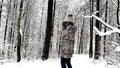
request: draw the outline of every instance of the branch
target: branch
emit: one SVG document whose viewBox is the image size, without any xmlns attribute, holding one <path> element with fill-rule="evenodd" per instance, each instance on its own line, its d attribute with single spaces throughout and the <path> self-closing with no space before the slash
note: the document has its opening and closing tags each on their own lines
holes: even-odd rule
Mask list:
<svg viewBox="0 0 120 68">
<path fill-rule="evenodd" d="M 98 20 L 103 24 L 109 28 L 112 29 L 113 29 L 115 28 L 109 25 L 100 18 L 92 14 L 92 17 Z"/>
<path fill-rule="evenodd" d="M 120 27 L 120 25 L 116 24 L 115 26 Z"/>
<path fill-rule="evenodd" d="M 96 18 L 98 20 L 103 24 L 114 31 L 118 33 L 120 33 L 120 30 L 109 25 L 100 18 L 92 14 L 92 17 Z"/>
<path fill-rule="evenodd" d="M 116 47 L 120 45 L 119 43 L 112 41 L 108 40 L 105 42 L 110 43 L 111 43 L 115 45 Z"/>
<path fill-rule="evenodd" d="M 114 5 L 118 8 L 117 3 L 116 5 L 115 1 L 111 0 Z"/>
<path fill-rule="evenodd" d="M 95 27 L 92 28 L 97 32 L 98 35 L 103 36 L 109 35 L 116 32 L 116 31 L 113 30 L 105 32 L 100 31 Z"/>
<path fill-rule="evenodd" d="M 92 28 L 101 36 L 109 35 L 113 33 L 120 33 L 120 30 L 111 26 L 105 22 L 100 18 L 96 16 L 93 14 L 91 15 L 93 16 L 86 16 L 83 18 L 92 18 L 92 17 L 96 19 L 102 23 L 104 25 L 113 30 L 105 32 L 103 32 L 100 31 L 95 27 Z"/>
</svg>

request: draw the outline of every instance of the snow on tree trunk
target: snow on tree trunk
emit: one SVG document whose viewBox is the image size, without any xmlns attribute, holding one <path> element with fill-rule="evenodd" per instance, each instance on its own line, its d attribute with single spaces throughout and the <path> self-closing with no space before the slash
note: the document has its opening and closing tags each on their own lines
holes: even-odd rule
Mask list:
<svg viewBox="0 0 120 68">
<path fill-rule="evenodd" d="M 21 22 L 22 18 L 21 20 L 22 15 L 23 3 L 24 0 L 21 0 L 20 5 L 19 12 L 18 21 L 17 25 L 18 23 L 17 30 L 17 62 L 20 62 L 21 58 L 21 37 L 20 28 Z"/>
</svg>

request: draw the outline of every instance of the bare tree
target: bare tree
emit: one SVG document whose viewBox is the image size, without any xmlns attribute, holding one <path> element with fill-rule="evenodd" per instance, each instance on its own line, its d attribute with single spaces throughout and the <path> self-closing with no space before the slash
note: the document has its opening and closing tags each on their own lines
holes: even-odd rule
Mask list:
<svg viewBox="0 0 120 68">
<path fill-rule="evenodd" d="M 30 16 L 29 12 L 31 11 L 30 8 L 30 2 L 32 1 L 29 0 L 28 2 L 28 0 L 25 2 L 26 4 L 24 8 L 24 23 L 23 26 L 24 24 L 23 29 L 22 33 L 23 31 L 22 35 L 23 33 L 22 40 L 22 46 L 25 52 L 25 53 L 23 53 L 24 58 L 28 57 L 27 56 L 26 54 L 27 54 L 27 48 L 29 44 L 29 33 L 30 29 L 29 31 L 30 23 Z"/>
<path fill-rule="evenodd" d="M 100 45 L 101 37 L 98 35 L 96 35 L 95 38 L 95 53 L 94 57 L 95 59 L 99 59 L 100 53 Z M 100 0 L 96 0 L 96 11 L 100 11 Z M 101 22 L 100 24 L 98 20 L 96 20 L 96 25 L 95 25 L 100 31 L 101 29 Z M 96 16 L 100 17 L 100 13 L 96 13 Z"/>
<path fill-rule="evenodd" d="M 108 0 L 106 0 L 106 4 L 105 11 L 105 21 L 107 24 L 108 19 L 107 21 L 108 15 Z M 105 57 L 106 49 L 106 38 L 108 37 L 104 36 L 104 55 Z M 107 27 L 105 25 L 104 27 L 104 32 L 108 31 L 107 30 Z"/>
<path fill-rule="evenodd" d="M 1 19 L 2 13 L 3 1 L 5 0 L 2 0 L 1 4 L 0 5 L 0 26 L 1 24 Z"/>
<path fill-rule="evenodd" d="M 5 44 L 7 40 L 7 35 L 8 29 L 8 25 L 9 21 L 8 23 L 10 17 L 11 5 L 11 0 L 10 0 L 6 3 L 9 4 L 5 7 L 7 7 L 7 15 L 5 28 L 4 37 L 3 46 L 3 51 L 2 52 L 4 59 L 6 56 L 4 55 L 6 55 L 5 51 L 7 50 L 4 50 L 5 48 Z"/>
<path fill-rule="evenodd" d="M 116 14 L 117 18 L 117 22 L 118 28 L 119 30 L 120 28 L 119 16 L 120 4 L 119 6 L 120 2 L 119 0 L 117 0 L 117 7 L 118 5 L 117 10 L 117 16 Z M 118 43 L 120 43 L 120 34 L 118 34 Z"/>
<path fill-rule="evenodd" d="M 56 5 L 56 0 L 54 0 L 53 5 L 53 20 L 51 21 L 55 22 L 54 21 L 55 17 L 54 19 L 55 15 Z"/>
<path fill-rule="evenodd" d="M 90 40 L 89 53 L 89 58 L 92 58 L 93 56 L 93 18 L 91 18 L 90 21 Z M 93 12 L 93 2 L 94 1 L 90 0 L 90 16 Z"/>
<path fill-rule="evenodd" d="M 119 6 L 120 1 L 118 0 L 117 1 L 117 7 L 118 5 L 117 10 L 117 16 L 116 14 L 117 18 L 117 24 L 120 25 L 119 20 L 119 8 L 120 4 Z M 120 30 L 120 27 L 119 28 Z M 119 36 L 120 38 L 120 35 Z"/>
<path fill-rule="evenodd" d="M 22 15 L 23 3 L 24 0 L 21 0 L 20 4 L 19 13 L 17 26 L 17 62 L 20 62 L 21 58 L 21 51 L 20 53 L 21 49 L 21 36 L 20 29 L 21 19 Z"/>
<path fill-rule="evenodd" d="M 11 5 L 11 1 L 13 0 L 9 0 L 7 8 L 7 16 L 5 29 L 4 40 L 4 44 L 3 44 L 5 47 L 6 38 L 8 30 L 9 19 L 10 17 Z"/>
<path fill-rule="evenodd" d="M 49 0 L 48 3 L 48 10 L 47 19 L 46 32 L 44 45 L 43 49 L 43 53 L 41 58 L 44 60 L 47 60 L 49 56 L 49 48 L 51 44 L 51 38 L 53 30 L 53 20 L 52 22 L 53 18 L 53 0 Z"/>
<path fill-rule="evenodd" d="M 12 15 L 13 20 L 12 18 L 11 29 L 10 27 L 11 31 L 10 29 L 11 33 L 10 31 L 11 34 L 8 35 L 12 35 L 7 38 L 10 38 L 10 41 L 13 46 L 13 50 L 14 49 L 14 45 L 12 44 L 16 43 L 15 39 L 16 39 L 15 33 L 16 35 L 16 30 L 17 26 L 16 28 L 17 19 L 17 15 L 18 9 L 17 11 L 18 7 L 18 0 L 14 0 L 13 7 L 13 17 Z"/>
</svg>

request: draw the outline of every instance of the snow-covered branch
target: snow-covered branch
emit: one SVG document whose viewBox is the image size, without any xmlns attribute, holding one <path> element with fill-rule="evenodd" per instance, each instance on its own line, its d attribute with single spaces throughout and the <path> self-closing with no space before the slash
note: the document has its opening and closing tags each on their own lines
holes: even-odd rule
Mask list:
<svg viewBox="0 0 120 68">
<path fill-rule="evenodd" d="M 116 32 L 116 31 L 113 30 L 105 32 L 99 31 L 94 25 L 93 29 L 97 32 L 98 35 L 102 36 L 109 35 Z"/>
<path fill-rule="evenodd" d="M 109 35 L 113 33 L 120 33 L 120 30 L 111 26 L 105 22 L 100 18 L 93 14 L 90 16 L 86 16 L 83 18 L 92 18 L 92 17 L 96 19 L 102 23 L 104 25 L 111 29 L 111 31 L 103 32 L 99 30 L 97 29 L 99 28 L 93 27 L 93 29 L 101 36 Z"/>
<path fill-rule="evenodd" d="M 120 44 L 119 44 L 116 42 L 109 40 L 105 41 L 108 43 L 110 43 L 114 44 L 115 47 L 119 46 Z"/>
<path fill-rule="evenodd" d="M 114 5 L 118 8 L 118 5 L 114 2 L 116 1 L 111 0 Z"/>
<path fill-rule="evenodd" d="M 115 29 L 115 28 L 109 25 L 100 18 L 92 14 L 92 17 L 98 20 L 103 24 L 109 28 L 111 29 Z"/>
</svg>

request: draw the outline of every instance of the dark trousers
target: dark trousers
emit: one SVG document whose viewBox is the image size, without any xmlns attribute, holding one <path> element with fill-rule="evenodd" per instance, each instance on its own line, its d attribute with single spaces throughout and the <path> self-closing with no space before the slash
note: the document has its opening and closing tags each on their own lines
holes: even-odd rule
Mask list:
<svg viewBox="0 0 120 68">
<path fill-rule="evenodd" d="M 72 68 L 71 63 L 71 58 L 61 58 L 61 64 L 62 68 Z"/>
</svg>

